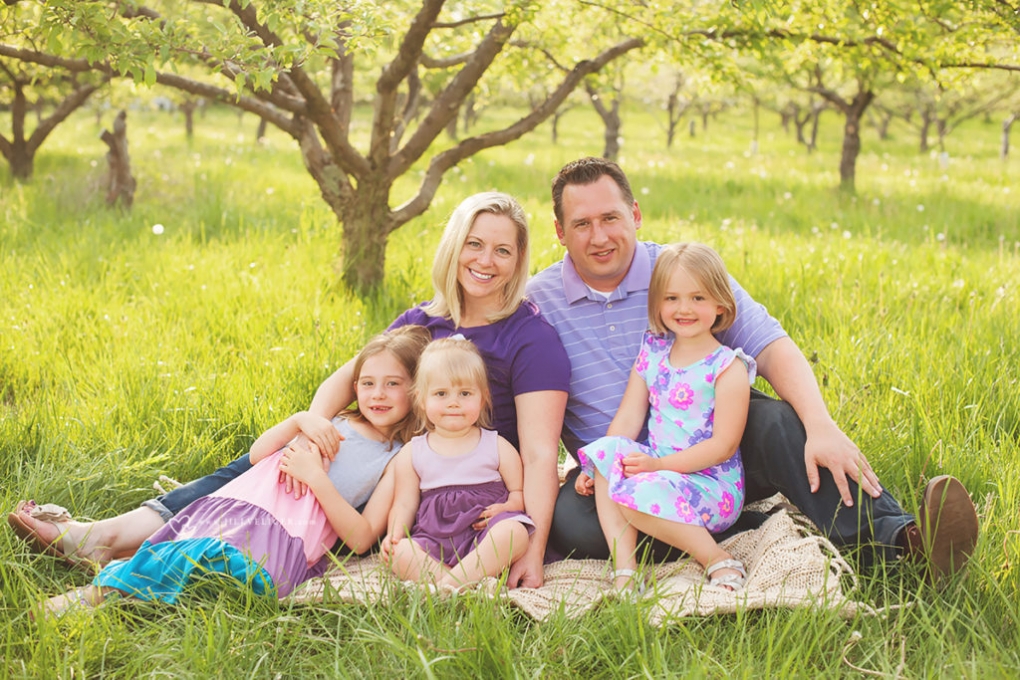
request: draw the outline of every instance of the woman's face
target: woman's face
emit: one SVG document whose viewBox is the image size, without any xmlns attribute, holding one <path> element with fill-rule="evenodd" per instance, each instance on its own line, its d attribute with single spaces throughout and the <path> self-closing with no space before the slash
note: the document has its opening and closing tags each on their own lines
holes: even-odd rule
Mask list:
<svg viewBox="0 0 1020 680">
<path fill-rule="evenodd" d="M 492 303 L 496 307 L 500 306 L 502 293 L 513 277 L 519 262 L 520 254 L 517 243 L 517 227 L 508 216 L 482 212 L 477 216 L 462 247 L 458 262 L 457 280 L 461 288 L 465 304 Z"/>
</svg>

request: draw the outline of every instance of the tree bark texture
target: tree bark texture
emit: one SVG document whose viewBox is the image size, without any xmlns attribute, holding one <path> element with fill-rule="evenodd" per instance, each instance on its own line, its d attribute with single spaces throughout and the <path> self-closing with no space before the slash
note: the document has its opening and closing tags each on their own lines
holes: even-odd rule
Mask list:
<svg viewBox="0 0 1020 680">
<path fill-rule="evenodd" d="M 136 185 L 136 181 L 130 171 L 130 162 L 126 132 L 126 112 L 122 110 L 115 119 L 112 133 L 105 129 L 101 135 L 101 140 L 110 148 L 107 154 L 108 168 L 109 172 L 107 185 L 106 202 L 108 206 L 113 206 L 119 201 L 124 208 L 128 209 L 132 207 Z"/>
</svg>

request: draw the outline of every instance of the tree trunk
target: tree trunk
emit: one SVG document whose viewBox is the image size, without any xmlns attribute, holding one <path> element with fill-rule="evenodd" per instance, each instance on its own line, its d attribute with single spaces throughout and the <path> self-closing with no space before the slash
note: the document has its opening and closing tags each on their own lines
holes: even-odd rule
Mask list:
<svg viewBox="0 0 1020 680">
<path fill-rule="evenodd" d="M 185 120 L 186 136 L 189 140 L 193 138 L 194 124 L 194 113 L 198 105 L 197 101 L 193 99 L 187 99 L 179 106 L 184 115 Z"/>
<path fill-rule="evenodd" d="M 126 135 L 126 112 L 122 110 L 115 119 L 112 133 L 106 130 L 100 136 L 102 140 L 108 147 L 107 159 L 109 167 L 108 188 L 106 196 L 106 202 L 108 206 L 113 206 L 119 199 L 122 206 L 128 209 L 132 208 L 134 194 L 136 187 L 136 180 L 131 174 L 127 140 Z"/>
<path fill-rule="evenodd" d="M 262 143 L 265 141 L 267 132 L 268 122 L 264 117 L 260 117 L 259 122 L 256 133 L 256 143 Z"/>
<path fill-rule="evenodd" d="M 852 102 L 844 109 L 845 119 L 844 134 L 840 165 L 840 187 L 843 192 L 850 194 L 855 193 L 855 176 L 856 162 L 861 148 L 860 133 L 861 121 L 868 106 L 874 98 L 874 94 L 870 91 L 863 91 L 858 93 Z"/>
<path fill-rule="evenodd" d="M 921 124 L 919 130 L 919 134 L 920 138 L 919 143 L 919 151 L 922 153 L 926 153 L 929 149 L 928 139 L 930 130 L 933 120 L 932 115 L 927 111 L 921 111 Z"/>
<path fill-rule="evenodd" d="M 13 81 L 14 97 L 11 105 L 12 135 L 10 142 L 0 137 L 0 148 L 10 167 L 12 177 L 17 180 L 25 180 L 30 179 L 34 171 L 34 155 L 25 137 L 25 119 L 28 107 L 27 101 L 21 82 Z"/>
<path fill-rule="evenodd" d="M 812 113 L 812 124 L 810 136 L 807 148 L 809 153 L 813 152 L 817 147 L 817 139 L 819 126 L 820 115 L 824 107 L 814 107 Z"/>
<path fill-rule="evenodd" d="M 388 203 L 392 183 L 382 178 L 374 178 L 366 182 L 359 183 L 355 199 L 343 206 L 338 214 L 341 221 L 343 240 L 341 248 L 341 269 L 344 282 L 354 290 L 363 293 L 378 288 L 384 280 L 386 249 L 389 234 L 400 225 L 393 224 Z"/>
<path fill-rule="evenodd" d="M 1010 142 L 1010 132 L 1013 124 L 1017 118 L 1018 114 L 1012 114 L 1005 119 L 1002 125 L 1002 133 L 1001 140 L 1000 157 L 1004 160 L 1008 158 Z"/>
<path fill-rule="evenodd" d="M 607 159 L 615 161 L 618 157 L 619 151 L 619 140 L 621 125 L 619 110 L 620 103 L 618 98 L 613 101 L 610 107 L 606 107 L 601 98 L 592 85 L 586 83 L 586 89 L 593 105 L 604 124 L 604 147 L 602 156 Z"/>
</svg>

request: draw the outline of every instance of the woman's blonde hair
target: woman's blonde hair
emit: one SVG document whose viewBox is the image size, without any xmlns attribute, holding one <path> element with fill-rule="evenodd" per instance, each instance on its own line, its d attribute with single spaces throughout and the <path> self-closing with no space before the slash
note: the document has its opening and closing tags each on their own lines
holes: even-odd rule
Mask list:
<svg viewBox="0 0 1020 680">
<path fill-rule="evenodd" d="M 357 355 L 354 361 L 355 386 L 359 379 L 364 364 L 370 357 L 389 351 L 407 371 L 412 382 L 407 389 L 412 390 L 420 357 L 431 340 L 431 335 L 426 328 L 416 325 L 407 325 L 383 333 L 372 338 Z M 417 430 L 417 420 L 412 410 L 391 431 L 389 440 L 391 445 L 396 442 L 407 443 Z M 361 422 L 368 422 L 358 407 L 350 407 L 341 412 L 340 416 Z"/>
<path fill-rule="evenodd" d="M 671 276 L 678 269 L 682 269 L 699 281 L 705 293 L 713 298 L 723 309 L 723 313 L 718 315 L 711 329 L 713 333 L 724 331 L 732 325 L 736 315 L 736 303 L 725 266 L 720 256 L 709 246 L 699 243 L 678 243 L 664 247 L 659 253 L 652 273 L 648 296 L 648 316 L 650 329 L 657 333 L 662 334 L 669 332 L 661 320 L 659 309 Z"/>
<path fill-rule="evenodd" d="M 423 310 L 429 315 L 452 319 L 455 327 L 460 325 L 463 308 L 463 296 L 458 280 L 458 263 L 460 255 L 474 223 L 479 214 L 486 213 L 508 217 L 516 227 L 517 262 L 513 275 L 502 291 L 502 304 L 500 309 L 487 320 L 491 323 L 507 317 L 516 311 L 524 297 L 529 263 L 529 234 L 526 216 L 523 209 L 512 196 L 499 192 L 483 192 L 470 196 L 462 201 L 453 212 L 445 228 L 435 255 L 432 274 L 434 289 L 434 298 Z"/>
<path fill-rule="evenodd" d="M 439 381 L 447 382 L 451 387 L 460 386 L 476 386 L 482 394 L 482 409 L 476 425 L 486 428 L 491 426 L 492 400 L 484 361 L 478 349 L 471 341 L 461 338 L 442 338 L 429 343 L 421 355 L 414 385 L 414 404 L 418 419 L 419 429 L 433 430 L 435 426 L 428 421 L 425 412 L 425 402 L 428 395 L 429 385 Z"/>
</svg>

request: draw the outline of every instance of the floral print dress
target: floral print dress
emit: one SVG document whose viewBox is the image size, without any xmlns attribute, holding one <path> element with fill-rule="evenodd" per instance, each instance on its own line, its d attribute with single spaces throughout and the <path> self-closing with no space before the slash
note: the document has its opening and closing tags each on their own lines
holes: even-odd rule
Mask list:
<svg viewBox="0 0 1020 680">
<path fill-rule="evenodd" d="M 641 444 L 624 437 L 609 436 L 598 439 L 579 450 L 582 470 L 592 477 L 596 468 L 608 480 L 610 497 L 617 503 L 640 512 L 683 524 L 702 526 L 712 533 L 724 531 L 736 521 L 744 502 L 744 473 L 739 450 L 728 460 L 695 473 L 664 471 L 641 473 L 628 478 L 623 475 L 621 459 L 632 452 L 641 452 L 654 457 L 662 457 L 688 448 L 712 436 L 714 415 L 716 377 L 737 358 L 745 363 L 752 383 L 755 376 L 755 362 L 741 350 L 721 346 L 703 359 L 689 366 L 675 368 L 668 362 L 674 336 L 656 334 L 649 331 L 644 335 L 635 368 L 649 388 L 648 445 Z"/>
</svg>

